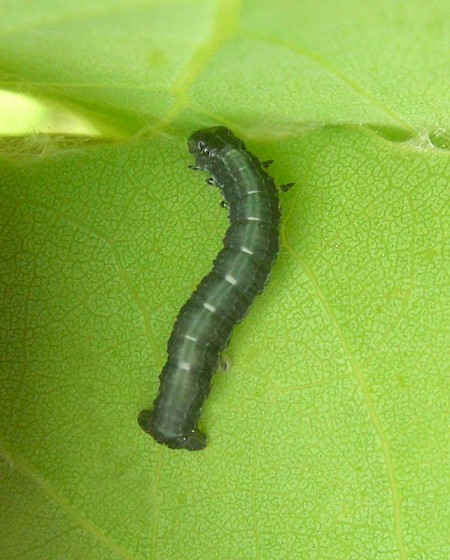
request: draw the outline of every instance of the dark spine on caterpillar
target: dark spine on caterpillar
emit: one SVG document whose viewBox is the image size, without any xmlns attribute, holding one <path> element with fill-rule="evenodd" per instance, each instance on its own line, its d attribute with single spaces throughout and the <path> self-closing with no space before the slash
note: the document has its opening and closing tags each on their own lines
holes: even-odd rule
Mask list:
<svg viewBox="0 0 450 560">
<path fill-rule="evenodd" d="M 228 343 L 233 328 L 247 313 L 255 296 L 263 290 L 278 252 L 280 215 L 279 202 L 275 184 L 256 157 L 248 152 L 243 142 L 225 127 L 215 127 L 194 132 L 187 143 L 196 161 L 195 169 L 201 169 L 209 172 L 214 183 L 220 188 L 229 211 L 230 224 L 224 239 L 224 246 L 214 261 L 212 270 L 200 283 L 178 314 L 167 348 L 168 359 L 160 375 L 160 388 L 151 410 L 142 410 L 138 419 L 140 426 L 158 442 L 173 448 L 200 450 L 206 446 L 206 437 L 197 427 L 203 403 L 210 391 L 212 375 L 217 369 L 220 353 Z"/>
</svg>

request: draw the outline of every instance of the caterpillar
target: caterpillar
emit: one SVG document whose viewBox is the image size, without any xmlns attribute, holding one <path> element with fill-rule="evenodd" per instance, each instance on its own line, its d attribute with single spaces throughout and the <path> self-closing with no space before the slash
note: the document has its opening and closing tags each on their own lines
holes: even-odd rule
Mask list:
<svg viewBox="0 0 450 560">
<path fill-rule="evenodd" d="M 192 169 L 208 171 L 211 177 L 207 181 L 221 189 L 224 204 L 229 210 L 230 225 L 225 236 L 222 249 L 214 260 L 212 270 L 200 283 L 178 314 L 167 348 L 167 361 L 160 375 L 160 387 L 152 408 L 141 411 L 138 417 L 138 424 L 158 442 L 174 449 L 201 450 L 206 446 L 207 439 L 197 426 L 203 404 L 210 391 L 212 377 L 218 366 L 221 351 L 227 346 L 234 325 L 241 321 L 247 313 L 255 296 L 263 290 L 279 249 L 280 206 L 275 183 L 263 168 L 272 162 L 262 164 L 246 148 L 245 144 L 226 127 L 218 126 L 193 132 L 188 141 L 188 147 L 196 162 Z M 291 184 L 281 188 L 290 188 Z"/>
</svg>

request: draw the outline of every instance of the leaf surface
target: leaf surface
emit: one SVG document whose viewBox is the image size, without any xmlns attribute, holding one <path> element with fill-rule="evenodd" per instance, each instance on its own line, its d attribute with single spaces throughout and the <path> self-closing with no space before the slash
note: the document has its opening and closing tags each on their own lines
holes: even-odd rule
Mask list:
<svg viewBox="0 0 450 560">
<path fill-rule="evenodd" d="M 1 18 L 0 79 L 4 88 L 25 90 L 91 116 L 102 131 L 122 140 L 113 142 L 38 136 L 3 140 L 0 146 L 1 370 L 0 450 L 1 454 L 0 526 L 1 556 L 6 560 L 271 558 L 402 560 L 442 560 L 449 556 L 446 484 L 449 478 L 447 437 L 449 346 L 448 90 L 446 8 L 441 2 L 288 2 L 78 2 L 71 5 L 56 0 L 33 3 L 26 11 L 16 2 L 4 2 L 6 16 Z M 236 327 L 228 352 L 233 364 L 230 373 L 217 375 L 201 420 L 210 442 L 202 453 L 173 451 L 157 445 L 137 428 L 136 415 L 155 395 L 169 335 L 178 310 L 210 267 L 228 224 L 217 190 L 203 183 L 207 175 L 190 172 L 186 138 L 193 129 L 214 124 L 228 124 L 261 160 L 274 159 L 271 171 L 278 184 L 295 181 L 295 187 L 283 195 L 282 247 L 269 283 L 242 324 Z"/>
</svg>

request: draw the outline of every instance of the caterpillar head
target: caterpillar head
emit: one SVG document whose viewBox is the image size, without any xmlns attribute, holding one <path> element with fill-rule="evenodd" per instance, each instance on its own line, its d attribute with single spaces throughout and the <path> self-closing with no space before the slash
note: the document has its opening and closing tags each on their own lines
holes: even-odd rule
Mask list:
<svg viewBox="0 0 450 560">
<path fill-rule="evenodd" d="M 188 141 L 188 146 L 190 151 L 194 157 L 198 168 L 205 170 L 210 171 L 215 163 L 223 158 L 228 151 L 235 149 L 245 149 L 244 143 L 231 132 L 227 127 L 220 126 L 204 129 L 194 132 L 190 137 Z"/>
</svg>

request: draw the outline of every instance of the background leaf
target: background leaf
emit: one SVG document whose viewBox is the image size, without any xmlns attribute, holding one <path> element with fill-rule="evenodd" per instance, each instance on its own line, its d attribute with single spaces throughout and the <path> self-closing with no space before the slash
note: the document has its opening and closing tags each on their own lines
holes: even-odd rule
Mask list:
<svg viewBox="0 0 450 560">
<path fill-rule="evenodd" d="M 3 459 L 0 510 L 1 557 L 8 560 L 190 558 L 443 559 L 449 556 L 446 486 L 448 479 L 448 309 L 448 35 L 444 34 L 449 8 L 441 2 L 203 2 L 79 2 L 70 5 L 54 0 L 27 5 L 4 1 L 1 7 L 0 76 L 3 87 L 27 92 L 90 116 L 105 136 L 100 140 L 41 136 L 3 139 L 0 149 L 2 331 L 0 447 Z M 261 159 L 276 159 L 271 171 L 279 184 L 295 179 L 296 186 L 283 196 L 282 249 L 268 286 L 234 334 L 228 353 L 234 362 L 230 374 L 218 375 L 201 419 L 210 441 L 203 453 L 175 452 L 157 445 L 136 426 L 137 412 L 152 401 L 174 317 L 211 264 L 228 224 L 217 191 L 204 185 L 205 175 L 191 173 L 185 138 L 197 127 L 221 123 L 232 127 Z"/>
</svg>

